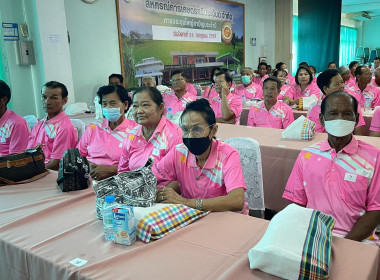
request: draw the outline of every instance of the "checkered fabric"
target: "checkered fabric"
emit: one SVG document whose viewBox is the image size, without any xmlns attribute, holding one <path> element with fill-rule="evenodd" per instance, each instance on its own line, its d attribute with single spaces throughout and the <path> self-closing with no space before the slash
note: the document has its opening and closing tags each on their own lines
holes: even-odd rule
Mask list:
<svg viewBox="0 0 380 280">
<path fill-rule="evenodd" d="M 179 204 L 173 204 L 151 213 L 140 220 L 137 226 L 137 236 L 143 241 L 147 243 L 152 242 L 161 238 L 179 229 L 188 225 L 194 221 L 208 214 L 210 212 L 204 212 Z"/>
<path fill-rule="evenodd" d="M 305 119 L 302 126 L 301 135 L 301 139 L 306 140 L 312 140 L 313 137 L 315 132 L 315 123 L 311 121 L 310 120 L 305 118 Z"/>
</svg>

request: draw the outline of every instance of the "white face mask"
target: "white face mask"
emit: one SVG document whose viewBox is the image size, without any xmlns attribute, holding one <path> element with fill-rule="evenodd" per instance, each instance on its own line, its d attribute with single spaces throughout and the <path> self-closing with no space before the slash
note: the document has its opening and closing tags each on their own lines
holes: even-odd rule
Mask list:
<svg viewBox="0 0 380 280">
<path fill-rule="evenodd" d="M 324 121 L 325 128 L 327 133 L 332 135 L 336 137 L 342 137 L 351 134 L 354 130 L 356 123 L 353 121 L 349 121 L 340 119 L 336 119 L 338 120 Z"/>
</svg>

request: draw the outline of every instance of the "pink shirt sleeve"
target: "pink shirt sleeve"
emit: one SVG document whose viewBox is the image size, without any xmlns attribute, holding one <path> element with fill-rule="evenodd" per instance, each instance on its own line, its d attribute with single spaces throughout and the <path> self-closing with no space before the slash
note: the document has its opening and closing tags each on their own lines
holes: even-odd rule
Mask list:
<svg viewBox="0 0 380 280">
<path fill-rule="evenodd" d="M 242 170 L 241 162 L 239 154 L 234 148 L 231 153 L 229 155 L 224 161 L 223 170 L 224 184 L 226 188 L 226 192 L 228 193 L 233 190 L 239 188 L 243 188 L 245 191 L 246 187 L 244 177 Z"/>
<path fill-rule="evenodd" d="M 314 83 L 311 84 L 310 95 L 314 95 L 318 97 L 319 99 L 321 95 L 321 92 L 318 86 Z"/>
<path fill-rule="evenodd" d="M 129 166 L 129 150 L 128 148 L 130 140 L 130 135 L 132 134 L 127 134 L 127 135 L 124 140 L 122 146 L 122 151 L 119 162 L 118 169 L 118 173 L 125 171 L 130 171 Z"/>
<path fill-rule="evenodd" d="M 202 97 L 207 99 L 209 95 L 209 93 L 211 89 L 211 87 L 209 86 L 207 86 L 204 91 L 202 95 Z"/>
<path fill-rule="evenodd" d="M 380 109 L 377 109 L 374 114 L 371 122 L 370 130 L 376 132 L 380 132 Z"/>
<path fill-rule="evenodd" d="M 169 182 L 178 180 L 177 179 L 175 162 L 176 153 L 176 149 L 174 146 L 159 162 L 155 163 L 154 164 L 152 170 L 157 180 L 157 188 L 161 188 L 167 185 Z"/>
<path fill-rule="evenodd" d="M 255 98 L 258 98 L 263 99 L 263 91 L 261 86 L 257 85 L 256 90 L 256 94 Z"/>
<path fill-rule="evenodd" d="M 57 134 L 54 140 L 53 146 L 51 154 L 51 159 L 58 159 L 60 160 L 67 149 L 76 147 L 77 141 L 77 132 L 76 130 L 69 120 L 67 121 L 70 123 L 66 123 L 60 126 L 57 132 Z"/>
<path fill-rule="evenodd" d="M 377 155 L 377 159 L 374 170 L 374 173 L 368 188 L 367 195 L 366 203 L 367 205 L 367 211 L 375 211 L 380 210 L 380 162 L 379 158 L 380 156 L 380 152 L 378 152 Z"/>
<path fill-rule="evenodd" d="M 236 95 L 235 93 L 229 104 L 230 109 L 232 110 L 235 115 L 235 118 L 238 119 L 240 118 L 241 113 L 243 109 L 242 105 L 242 101 L 240 97 L 240 96 Z"/>
<path fill-rule="evenodd" d="M 251 106 L 249 110 L 247 122 L 247 126 L 255 126 L 254 115 L 254 108 L 256 108 L 255 106 Z"/>
<path fill-rule="evenodd" d="M 289 105 L 287 109 L 286 107 L 286 113 L 283 123 L 283 129 L 286 129 L 294 120 L 294 115 L 292 110 L 290 106 Z"/>
<path fill-rule="evenodd" d="M 296 90 L 294 85 L 290 86 L 284 95 L 285 96 L 290 97 L 288 98 L 294 99 L 294 95 Z"/>
<path fill-rule="evenodd" d="M 83 134 L 78 144 L 77 143 L 77 147 L 81 155 L 82 156 L 87 157 L 88 155 L 88 150 L 87 148 L 90 143 L 91 136 L 91 132 L 92 130 L 89 125 Z"/>
<path fill-rule="evenodd" d="M 358 109 L 359 117 L 358 123 L 356 127 L 364 126 L 366 125 L 363 115 L 360 105 L 358 105 Z"/>
<path fill-rule="evenodd" d="M 317 104 L 310 108 L 309 107 L 308 115 L 307 113 L 307 118 L 315 123 L 315 131 L 318 132 L 325 132 L 325 130 L 323 126 L 321 124 L 319 119 L 319 115 L 320 111 L 319 108 L 320 108 Z"/>
<path fill-rule="evenodd" d="M 27 149 L 29 137 L 29 131 L 28 126 L 26 121 L 22 122 L 18 122 L 14 123 L 11 133 L 11 137 L 9 147 L 9 154 L 20 153 Z"/>
</svg>

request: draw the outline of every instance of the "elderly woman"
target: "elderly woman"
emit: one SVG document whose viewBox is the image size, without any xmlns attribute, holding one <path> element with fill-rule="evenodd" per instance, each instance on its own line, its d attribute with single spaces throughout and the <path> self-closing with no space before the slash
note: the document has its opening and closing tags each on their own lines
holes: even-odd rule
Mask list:
<svg viewBox="0 0 380 280">
<path fill-rule="evenodd" d="M 274 77 L 278 78 L 281 82 L 281 89 L 279 94 L 278 95 L 277 99 L 279 100 L 283 100 L 285 94 L 290 87 L 290 85 L 286 83 L 288 74 L 284 69 L 277 69 L 279 70 L 275 70 L 275 71 L 273 74 Z"/>
<path fill-rule="evenodd" d="M 91 168 L 90 173 L 92 178 L 96 180 L 100 180 L 117 174 L 117 169 L 120 157 L 122 151 L 121 147 L 128 131 L 137 125 L 135 122 L 126 118 L 124 112 L 127 111 L 131 103 L 131 100 L 126 90 L 121 86 L 113 84 L 99 88 L 97 94 L 100 100 L 99 102 L 102 106 L 102 110 L 104 118 L 103 121 L 95 121 L 89 125 L 78 143 L 77 147 L 81 155 L 87 157 Z"/>
<path fill-rule="evenodd" d="M 158 187 L 157 200 L 164 203 L 182 204 L 199 210 L 208 211 L 236 211 L 247 214 L 248 210 L 244 195 L 244 191 L 246 188 L 241 166 L 240 157 L 237 151 L 229 145 L 214 139 L 218 129 L 214 113 L 206 99 L 201 99 L 188 104 L 181 117 L 181 124 L 183 140 L 183 144 L 177 146 L 166 155 L 161 161 L 154 165 L 153 170 L 159 184 Z"/>
<path fill-rule="evenodd" d="M 351 78 L 350 80 L 350 70 L 346 66 L 342 66 L 338 68 L 338 71 L 342 78 L 344 83 L 344 89 L 347 89 L 355 85 L 355 82 L 352 82 Z"/>
<path fill-rule="evenodd" d="M 236 87 L 235 90 L 235 94 L 239 95 L 242 99 L 244 103 L 245 98 L 246 99 L 251 99 L 255 98 L 262 99 L 263 97 L 263 91 L 261 86 L 253 82 L 254 73 L 253 69 L 249 67 L 245 67 L 240 71 L 242 84 Z"/>
<path fill-rule="evenodd" d="M 216 67 L 212 69 L 211 76 L 211 85 L 207 86 L 205 89 L 203 95 L 202 93 L 202 97 L 207 99 L 217 97 L 218 95 L 218 94 L 215 90 L 215 80 L 216 74 L 222 71 L 223 70 L 219 67 Z"/>
<path fill-rule="evenodd" d="M 168 151 L 181 142 L 180 131 L 179 127 L 170 121 L 163 115 L 164 111 L 164 107 L 162 95 L 156 88 L 150 87 L 143 87 L 135 91 L 133 95 L 133 100 L 132 107 L 134 119 L 139 125 L 137 126 L 128 133 L 122 147 L 122 152 L 119 163 L 118 172 L 134 170 L 144 166 L 150 156 L 154 157 L 155 162 L 158 162 Z"/>
<path fill-rule="evenodd" d="M 321 93 L 318 87 L 315 83 L 312 83 L 313 79 L 313 76 L 309 68 L 309 67 L 301 65 L 297 70 L 295 78 L 296 84 L 292 85 L 287 91 L 284 97 L 283 101 L 289 105 L 298 104 L 298 99 L 302 97 L 309 97 L 314 94 L 318 99 L 320 97 Z"/>
</svg>

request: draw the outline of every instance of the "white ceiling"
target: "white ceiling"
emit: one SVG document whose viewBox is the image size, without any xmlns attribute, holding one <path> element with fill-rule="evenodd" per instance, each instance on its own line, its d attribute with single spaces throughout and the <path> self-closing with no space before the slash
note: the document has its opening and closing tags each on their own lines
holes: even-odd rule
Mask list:
<svg viewBox="0 0 380 280">
<path fill-rule="evenodd" d="M 367 11 L 371 17 L 380 17 L 380 1 L 372 0 L 342 0 L 342 13 L 355 13 L 360 12 Z"/>
</svg>

